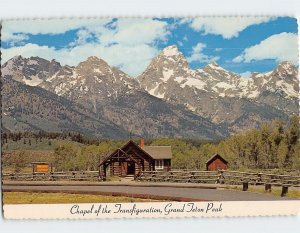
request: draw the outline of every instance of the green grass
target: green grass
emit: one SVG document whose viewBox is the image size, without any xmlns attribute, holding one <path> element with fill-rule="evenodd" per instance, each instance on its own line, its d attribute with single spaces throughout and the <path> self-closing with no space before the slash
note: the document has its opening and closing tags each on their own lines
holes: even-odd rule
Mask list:
<svg viewBox="0 0 300 233">
<path fill-rule="evenodd" d="M 43 193 L 21 192 L 3 192 L 3 203 L 6 204 L 51 204 L 74 203 L 104 203 L 137 202 L 152 202 L 156 200 L 144 199 L 127 197 L 119 196 L 121 197 L 113 196 L 94 195 L 84 194 L 76 194 L 54 193 Z"/>
</svg>

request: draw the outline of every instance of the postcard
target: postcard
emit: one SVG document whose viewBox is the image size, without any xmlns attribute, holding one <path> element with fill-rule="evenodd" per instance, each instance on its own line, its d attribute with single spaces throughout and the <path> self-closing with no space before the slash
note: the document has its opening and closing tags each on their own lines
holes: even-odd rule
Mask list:
<svg viewBox="0 0 300 233">
<path fill-rule="evenodd" d="M 198 217 L 296 215 L 300 208 L 300 160 L 298 23 L 294 16 L 237 16 L 203 17 L 199 16 L 175 18 L 80 18 L 4 20 L 1 24 L 1 156 L 3 217 L 9 219 L 88 219 Z"/>
</svg>

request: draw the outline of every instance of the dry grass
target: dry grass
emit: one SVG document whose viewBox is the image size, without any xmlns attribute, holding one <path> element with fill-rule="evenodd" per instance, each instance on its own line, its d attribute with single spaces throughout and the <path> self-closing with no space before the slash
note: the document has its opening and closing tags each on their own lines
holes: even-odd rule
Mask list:
<svg viewBox="0 0 300 233">
<path fill-rule="evenodd" d="M 152 202 L 156 200 L 125 197 L 121 196 L 120 197 L 112 196 L 95 195 L 83 194 L 77 194 L 55 193 L 44 193 L 22 192 L 3 192 L 3 203 L 6 204 L 50 204 L 73 203 L 116 203 L 123 202 L 121 203 L 128 202 Z"/>
<path fill-rule="evenodd" d="M 281 187 L 272 187 L 272 188 L 271 192 L 265 191 L 264 186 L 258 187 L 249 186 L 248 190 L 249 192 L 253 192 L 267 194 L 277 196 L 281 196 Z M 297 190 L 289 188 L 287 195 L 287 197 L 294 198 L 300 198 L 300 190 Z M 240 186 L 227 186 L 223 188 L 235 190 L 242 190 L 242 187 Z"/>
<path fill-rule="evenodd" d="M 264 189 L 264 188 L 249 187 L 249 190 L 247 191 L 254 192 L 268 194 L 274 195 L 276 196 L 280 196 L 281 194 L 281 189 L 272 189 L 271 192 L 266 192 Z M 287 197 L 296 198 L 300 198 L 300 191 L 298 190 L 288 190 Z"/>
</svg>

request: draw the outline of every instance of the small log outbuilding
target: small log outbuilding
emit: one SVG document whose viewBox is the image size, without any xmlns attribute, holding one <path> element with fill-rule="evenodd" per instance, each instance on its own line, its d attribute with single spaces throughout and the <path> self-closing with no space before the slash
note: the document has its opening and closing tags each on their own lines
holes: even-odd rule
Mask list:
<svg viewBox="0 0 300 233">
<path fill-rule="evenodd" d="M 142 138 L 139 145 L 131 140 L 124 145 L 113 152 L 103 161 L 98 165 L 100 179 L 106 180 L 107 175 L 123 177 L 128 176 L 134 176 L 134 178 L 138 177 L 142 171 L 153 171 L 157 170 L 168 171 L 171 169 L 171 163 L 172 155 L 170 146 L 144 146 L 144 139 Z"/>
<path fill-rule="evenodd" d="M 206 170 L 211 171 L 222 170 L 226 170 L 228 167 L 228 162 L 222 157 L 218 154 L 214 154 L 206 163 Z"/>
</svg>

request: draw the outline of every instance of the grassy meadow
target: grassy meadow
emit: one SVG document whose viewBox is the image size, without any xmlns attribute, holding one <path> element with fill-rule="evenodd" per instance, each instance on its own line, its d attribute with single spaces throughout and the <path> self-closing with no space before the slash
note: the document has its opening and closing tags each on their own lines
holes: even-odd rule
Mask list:
<svg viewBox="0 0 300 233">
<path fill-rule="evenodd" d="M 3 192 L 3 203 L 6 204 L 55 204 L 78 203 L 118 203 L 122 202 L 122 203 L 126 202 L 130 203 L 131 202 L 152 202 L 156 200 L 136 198 L 117 196 L 93 195 L 85 194 L 77 194 L 55 193 L 45 193 L 23 192 Z"/>
</svg>

